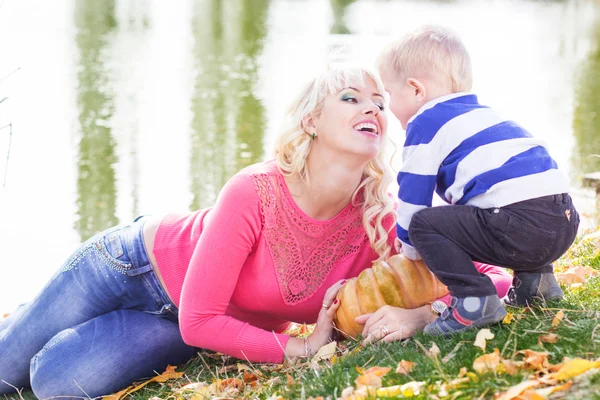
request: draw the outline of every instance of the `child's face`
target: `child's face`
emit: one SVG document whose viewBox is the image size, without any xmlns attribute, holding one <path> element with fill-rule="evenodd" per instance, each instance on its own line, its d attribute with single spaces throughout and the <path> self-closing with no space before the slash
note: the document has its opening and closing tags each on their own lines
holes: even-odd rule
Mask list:
<svg viewBox="0 0 600 400">
<path fill-rule="evenodd" d="M 415 94 L 415 88 L 409 85 L 406 80 L 403 81 L 399 80 L 390 73 L 382 73 L 381 76 L 384 86 L 390 97 L 389 108 L 392 113 L 400 122 L 403 129 L 406 130 L 406 127 L 409 120 L 418 111 L 422 104 L 421 99 Z"/>
</svg>

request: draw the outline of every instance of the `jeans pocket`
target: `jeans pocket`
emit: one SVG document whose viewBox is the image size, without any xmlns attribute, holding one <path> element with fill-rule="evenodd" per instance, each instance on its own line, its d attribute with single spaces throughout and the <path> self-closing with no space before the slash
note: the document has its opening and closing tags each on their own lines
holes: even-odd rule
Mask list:
<svg viewBox="0 0 600 400">
<path fill-rule="evenodd" d="M 96 243 L 96 248 L 101 258 L 111 267 L 119 271 L 126 271 L 131 269 L 132 265 L 129 259 L 123 243 L 122 236 L 123 229 L 127 229 L 126 227 L 118 230 L 111 232 L 105 236 Z"/>
<path fill-rule="evenodd" d="M 514 260 L 517 266 L 527 266 L 538 267 L 550 263 L 550 253 L 556 241 L 557 232 L 537 226 L 514 215 L 509 215 L 504 238 L 497 243 L 497 251 L 505 253 L 509 260 Z"/>
</svg>

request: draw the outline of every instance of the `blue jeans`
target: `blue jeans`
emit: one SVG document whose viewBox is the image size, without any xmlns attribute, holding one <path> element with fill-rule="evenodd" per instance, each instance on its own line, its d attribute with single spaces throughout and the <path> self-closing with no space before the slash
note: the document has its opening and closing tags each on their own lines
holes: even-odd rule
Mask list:
<svg viewBox="0 0 600 400">
<path fill-rule="evenodd" d="M 56 396 L 79 397 L 95 397 L 110 394 L 130 385 L 133 381 L 163 372 L 168 364 L 174 365 L 184 363 L 196 354 L 196 349 L 184 344 L 179 331 L 177 309 L 170 301 L 152 268 L 145 249 L 142 236 L 143 218 L 128 226 L 112 228 L 88 240 L 72 255 L 36 298 L 16 311 L 0 324 L 0 394 L 12 393 L 17 388 L 31 388 L 38 399 Z"/>
</svg>

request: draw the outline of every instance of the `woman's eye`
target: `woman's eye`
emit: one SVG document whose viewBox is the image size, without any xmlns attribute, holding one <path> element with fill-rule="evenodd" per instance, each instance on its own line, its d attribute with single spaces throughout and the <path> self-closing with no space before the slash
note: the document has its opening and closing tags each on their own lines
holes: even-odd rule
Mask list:
<svg viewBox="0 0 600 400">
<path fill-rule="evenodd" d="M 385 110 L 385 106 L 381 104 L 377 104 L 377 105 L 380 110 L 380 111 L 384 111 Z"/>
<path fill-rule="evenodd" d="M 346 95 L 342 97 L 342 101 L 357 102 L 357 99 L 355 97 L 348 95 Z"/>
</svg>

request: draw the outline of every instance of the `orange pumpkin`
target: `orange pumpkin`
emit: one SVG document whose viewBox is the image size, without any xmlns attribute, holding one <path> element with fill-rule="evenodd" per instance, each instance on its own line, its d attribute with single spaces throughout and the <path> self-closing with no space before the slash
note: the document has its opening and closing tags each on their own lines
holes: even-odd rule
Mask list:
<svg viewBox="0 0 600 400">
<path fill-rule="evenodd" d="M 337 295 L 340 305 L 334 318 L 336 326 L 346 337 L 356 338 L 362 331 L 364 326 L 359 324 L 353 320 L 360 315 L 374 312 L 382 306 L 387 305 L 409 309 L 420 307 L 432 301 L 449 293 L 447 287 L 441 283 L 421 260 L 414 261 L 402 255 L 394 255 L 386 261 L 378 261 L 370 268 L 365 269 L 356 277 L 348 280 Z"/>
</svg>

